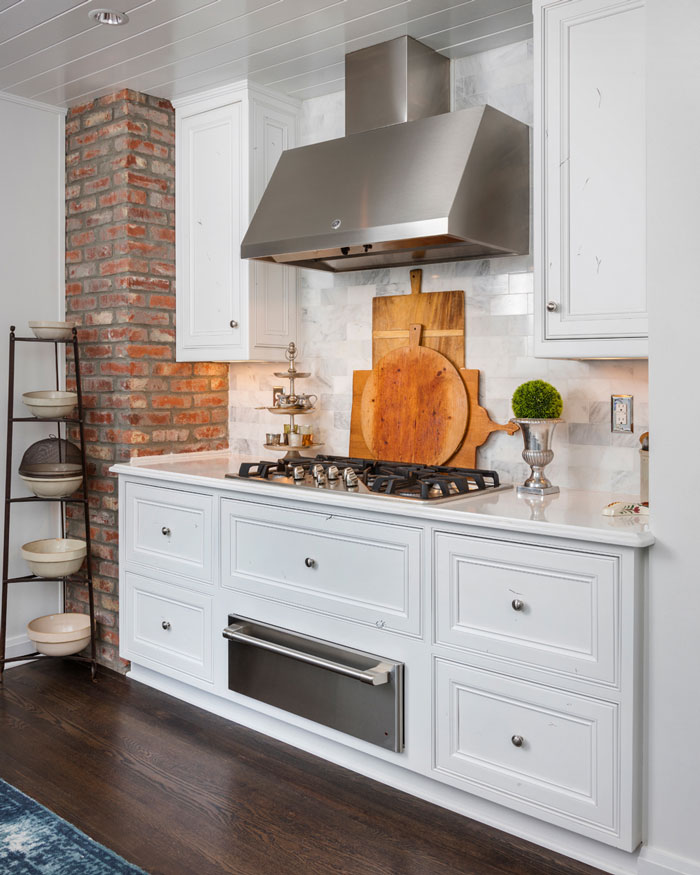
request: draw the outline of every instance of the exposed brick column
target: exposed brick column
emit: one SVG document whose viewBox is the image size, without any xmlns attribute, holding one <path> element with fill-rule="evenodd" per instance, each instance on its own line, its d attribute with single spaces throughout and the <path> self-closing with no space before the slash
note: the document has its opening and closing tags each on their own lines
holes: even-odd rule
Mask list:
<svg viewBox="0 0 700 875">
<path fill-rule="evenodd" d="M 228 444 L 228 366 L 220 363 L 175 363 L 175 291 L 174 112 L 170 102 L 127 90 L 70 109 L 66 124 L 66 289 L 68 318 L 79 323 L 82 383 L 87 414 L 86 438 L 90 477 L 89 487 L 100 661 L 119 670 L 118 643 L 117 488 L 109 467 L 115 462 L 141 455 L 226 448 Z M 86 588 L 72 585 L 68 592 L 69 609 L 85 611 Z M 80 537 L 82 521 L 69 521 L 69 531 Z M 74 382 L 74 364 L 68 361 L 68 383 Z"/>
</svg>

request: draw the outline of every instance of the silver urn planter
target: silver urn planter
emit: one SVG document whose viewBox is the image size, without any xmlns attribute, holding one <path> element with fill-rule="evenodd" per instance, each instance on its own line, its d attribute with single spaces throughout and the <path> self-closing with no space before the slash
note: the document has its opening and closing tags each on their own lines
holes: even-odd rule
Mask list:
<svg viewBox="0 0 700 875">
<path fill-rule="evenodd" d="M 513 418 L 513 422 L 519 425 L 524 438 L 524 449 L 521 455 L 531 469 L 531 473 L 523 485 L 517 486 L 517 495 L 546 495 L 559 493 L 559 487 L 552 485 L 544 474 L 544 468 L 555 458 L 551 446 L 554 429 L 561 419 L 527 419 Z"/>
</svg>

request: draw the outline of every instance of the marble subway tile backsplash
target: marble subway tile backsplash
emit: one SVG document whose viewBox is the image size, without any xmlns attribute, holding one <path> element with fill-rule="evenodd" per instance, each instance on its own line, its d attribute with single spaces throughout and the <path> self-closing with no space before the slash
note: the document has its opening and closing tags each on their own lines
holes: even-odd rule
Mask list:
<svg viewBox="0 0 700 875">
<path fill-rule="evenodd" d="M 648 428 L 648 382 L 646 361 L 572 361 L 533 358 L 533 280 L 531 256 L 427 265 L 422 273 L 424 291 L 464 289 L 466 300 L 466 367 L 481 369 L 480 400 L 494 419 L 505 421 L 511 417 L 510 399 L 515 388 L 527 379 L 542 378 L 556 385 L 564 399 L 563 423 L 557 426 L 554 439 L 555 461 L 547 468 L 552 481 L 569 488 L 637 493 L 639 484 L 639 435 Z M 353 370 L 371 368 L 371 303 L 374 296 L 409 292 L 409 268 L 393 268 L 335 275 L 317 271 L 300 271 L 300 315 L 298 342 L 303 368 L 313 373 L 301 389 L 319 395 L 318 409 L 303 419 L 323 441 L 323 452 L 342 454 L 348 452 Z M 453 61 L 454 105 L 456 110 L 486 102 L 532 124 L 532 47 L 529 41 Z M 279 365 L 237 363 L 230 366 L 230 441 L 233 451 L 265 457 L 264 434 L 278 427 L 271 414 L 253 409 L 269 401 Z M 307 143 L 343 135 L 344 94 L 337 93 L 305 101 L 302 114 L 302 142 Z M 499 432 L 492 435 L 478 453 L 479 466 L 496 469 L 506 481 L 521 482 L 528 470 L 521 458 L 522 437 Z M 634 432 L 631 436 L 610 433 L 610 395 L 620 393 L 634 394 Z"/>
</svg>

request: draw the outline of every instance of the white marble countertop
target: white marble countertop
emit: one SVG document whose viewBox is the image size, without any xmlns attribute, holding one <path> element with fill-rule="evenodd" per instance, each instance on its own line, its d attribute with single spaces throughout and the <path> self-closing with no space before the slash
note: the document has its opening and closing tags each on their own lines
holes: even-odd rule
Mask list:
<svg viewBox="0 0 700 875">
<path fill-rule="evenodd" d="M 257 460 L 223 451 L 134 458 L 130 463 L 116 464 L 111 470 L 119 474 L 129 474 L 159 481 L 196 486 L 206 486 L 229 491 L 254 495 L 258 498 L 273 497 L 342 507 L 347 511 L 358 510 L 390 513 L 431 522 L 452 523 L 642 548 L 655 542 L 649 526 L 649 517 L 609 517 L 601 515 L 603 507 L 615 500 L 632 500 L 632 496 L 598 492 L 563 490 L 559 494 L 542 498 L 519 497 L 512 489 L 435 504 L 410 501 L 389 496 L 379 497 L 305 489 L 293 490 L 289 486 L 225 478 L 226 473 L 238 471 L 241 462 Z"/>
</svg>

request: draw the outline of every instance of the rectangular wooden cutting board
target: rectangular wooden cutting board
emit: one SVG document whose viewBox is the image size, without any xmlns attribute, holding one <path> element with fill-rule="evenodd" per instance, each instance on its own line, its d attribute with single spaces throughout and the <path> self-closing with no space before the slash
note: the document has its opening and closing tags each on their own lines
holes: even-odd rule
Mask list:
<svg viewBox="0 0 700 875">
<path fill-rule="evenodd" d="M 391 350 L 409 345 L 409 326 L 414 323 L 423 325 L 421 345 L 435 350 L 443 355 L 458 369 L 465 366 L 465 299 L 463 290 L 421 293 L 422 270 L 411 270 L 411 294 L 384 296 L 373 298 L 372 367 L 376 366 L 378 361 Z"/>
</svg>

